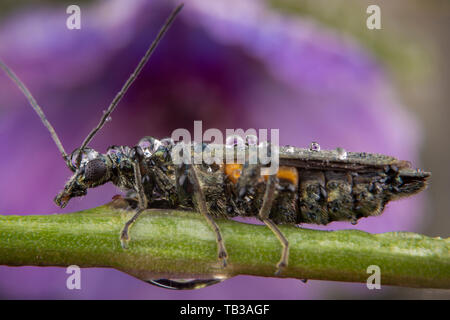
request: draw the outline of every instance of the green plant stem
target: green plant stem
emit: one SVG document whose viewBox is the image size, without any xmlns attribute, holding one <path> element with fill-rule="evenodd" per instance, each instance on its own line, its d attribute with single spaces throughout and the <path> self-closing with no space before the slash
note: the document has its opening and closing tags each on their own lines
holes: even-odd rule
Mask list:
<svg viewBox="0 0 450 320">
<path fill-rule="evenodd" d="M 218 219 L 229 255 L 229 265 L 223 269 L 217 259 L 215 236 L 199 213 L 170 210 L 147 210 L 132 227 L 129 249 L 122 249 L 119 238 L 121 228 L 134 212 L 115 208 L 110 205 L 105 206 L 70 214 L 15 216 L 0 216 L 0 265 L 17 266 L 60 266 L 77 265 L 81 267 L 109 267 L 124 271 L 142 279 L 161 278 L 210 278 L 214 276 L 230 277 L 241 274 L 274 277 L 275 266 L 280 257 L 281 247 L 277 239 L 268 228 L 260 225 L 251 225 L 230 220 Z M 450 288 L 450 266 L 449 239 L 433 238 L 412 233 L 396 232 L 373 234 L 355 230 L 331 231 L 320 231 L 288 226 L 279 227 L 291 243 L 289 265 L 279 277 L 316 279 L 365 283 L 368 277 L 367 267 L 375 264 L 381 268 L 381 285 L 435 288 Z"/>
</svg>

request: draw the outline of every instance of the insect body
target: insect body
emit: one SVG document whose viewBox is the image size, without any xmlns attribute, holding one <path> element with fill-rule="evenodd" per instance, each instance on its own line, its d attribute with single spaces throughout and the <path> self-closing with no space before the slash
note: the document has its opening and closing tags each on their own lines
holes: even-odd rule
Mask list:
<svg viewBox="0 0 450 320">
<path fill-rule="evenodd" d="M 288 264 L 288 242 L 276 225 L 281 224 L 327 224 L 333 221 L 351 221 L 354 225 L 360 218 L 380 214 L 388 201 L 412 195 L 424 189 L 430 173 L 412 169 L 410 163 L 387 156 L 375 154 L 346 152 L 339 148 L 335 150 L 321 150 L 280 147 L 280 166 L 277 173 L 271 176 L 262 175 L 261 170 L 265 165 L 248 163 L 250 145 L 245 145 L 246 162 L 242 164 L 234 162 L 209 165 L 205 163 L 187 165 L 173 163 L 172 152 L 176 145 L 171 138 L 160 140 L 146 136 L 133 148 L 126 146 L 111 146 L 105 155 L 88 148 L 84 149 L 80 166 L 73 165 L 74 175 L 56 198 L 57 205 L 65 206 L 71 198 L 86 194 L 87 189 L 111 182 L 136 199 L 138 212 L 125 227 L 120 237 L 125 247 L 128 240 L 128 228 L 137 218 L 142 210 L 148 208 L 185 208 L 202 212 L 216 232 L 220 255 L 225 265 L 226 251 L 219 230 L 212 217 L 255 216 L 265 222 L 279 238 L 283 246 L 283 253 L 277 269 L 278 274 Z M 209 145 L 203 144 L 189 147 L 193 155 L 201 153 Z M 80 154 L 78 149 L 71 156 L 71 163 L 75 163 Z M 234 145 L 219 146 L 225 151 L 238 149 Z"/>
<path fill-rule="evenodd" d="M 269 217 L 277 224 L 293 224 L 308 223 L 324 225 L 334 221 L 348 221 L 355 222 L 360 218 L 380 214 L 387 202 L 414 194 L 424 189 L 430 173 L 412 169 L 409 162 L 378 154 L 348 152 L 345 159 L 340 158 L 335 150 L 316 151 L 291 147 L 280 147 L 280 167 L 276 176 L 276 188 L 277 199 L 272 206 Z M 189 165 L 175 165 L 171 158 L 171 152 L 175 144 L 171 138 L 159 140 L 152 137 L 145 137 L 133 148 L 126 146 L 111 146 L 104 155 L 90 148 L 85 148 L 82 154 L 80 166 L 76 165 L 79 149 L 72 153 L 71 158 L 72 169 L 75 173 L 55 200 L 59 206 L 64 207 L 71 198 L 85 195 L 88 188 L 95 187 L 111 182 L 129 194 L 137 194 L 134 167 L 137 154 L 141 154 L 139 162 L 143 190 L 150 208 L 186 208 L 195 209 L 196 203 L 194 196 L 194 183 L 189 175 Z M 262 204 L 268 177 L 261 175 L 260 169 L 265 166 L 234 163 L 193 165 L 206 198 L 208 213 L 214 217 L 255 216 Z"/>
<path fill-rule="evenodd" d="M 102 117 L 97 127 L 92 130 L 80 147 L 68 156 L 53 128 L 27 88 L 11 70 L 0 61 L 0 66 L 20 88 L 51 134 L 67 165 L 73 174 L 63 189 L 55 198 L 56 204 L 64 208 L 71 198 L 85 195 L 89 189 L 111 182 L 126 192 L 130 202 L 136 209 L 136 213 L 124 226 L 120 236 L 123 247 L 127 247 L 130 228 L 146 208 L 182 208 L 195 210 L 203 215 L 215 233 L 218 246 L 218 256 L 226 267 L 227 252 L 218 226 L 213 217 L 255 216 L 267 225 L 278 238 L 282 246 L 281 258 L 276 269 L 278 274 L 288 265 L 289 242 L 276 225 L 305 223 L 322 224 L 345 220 L 356 223 L 360 218 L 380 214 L 387 202 L 416 193 L 424 189 L 430 173 L 412 169 L 408 162 L 383 155 L 347 152 L 340 148 L 331 151 L 321 150 L 317 143 L 307 149 L 280 147 L 278 171 L 274 174 L 262 176 L 262 169 L 268 165 L 250 161 L 250 150 L 257 143 L 254 136 L 244 145 L 244 162 L 240 163 L 234 159 L 220 163 L 176 163 L 171 152 L 179 145 L 169 138 L 160 140 L 145 136 L 135 147 L 121 146 L 111 146 L 104 155 L 86 146 L 97 132 L 101 129 L 120 100 L 146 63 L 162 37 L 181 9 L 182 5 L 175 9 L 135 70 Z M 164 288 L 193 289 L 217 283 L 218 279 L 183 281 L 161 279 L 148 281 Z M 204 144 L 187 146 L 193 155 L 203 154 L 210 145 Z M 242 146 L 231 144 L 218 146 L 226 152 L 240 150 Z"/>
</svg>

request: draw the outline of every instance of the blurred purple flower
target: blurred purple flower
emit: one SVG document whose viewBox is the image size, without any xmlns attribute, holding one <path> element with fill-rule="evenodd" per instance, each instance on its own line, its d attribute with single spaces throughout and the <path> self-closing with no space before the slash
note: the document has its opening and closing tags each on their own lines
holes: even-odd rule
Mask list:
<svg viewBox="0 0 450 320">
<path fill-rule="evenodd" d="M 275 13 L 258 1 L 209 1 L 191 0 L 157 50 L 142 74 L 113 114 L 112 120 L 90 145 L 103 153 L 110 144 L 135 144 L 143 135 L 168 136 L 178 127 L 193 129 L 193 120 L 203 120 L 203 128 L 280 128 L 280 143 L 306 147 L 311 141 L 319 141 L 322 148 L 343 147 L 348 150 L 384 153 L 417 163 L 420 133 L 417 123 L 397 100 L 385 75 L 376 60 L 349 38 L 307 20 Z M 53 124 L 68 152 L 77 147 L 95 124 L 140 58 L 173 6 L 166 1 L 131 1 L 109 0 L 82 9 L 82 30 L 67 30 L 65 8 L 48 8 L 18 13 L 0 24 L 0 56 L 27 84 Z M 76 211 L 106 203 L 116 192 L 113 186 L 105 186 L 92 191 L 82 200 L 73 200 L 65 210 L 59 209 L 51 202 L 69 174 L 48 134 L 17 88 L 4 76 L 0 76 L 0 143 L 1 151 L 0 209 L 2 213 L 39 213 Z M 323 297 L 320 289 L 350 288 L 364 294 L 363 285 L 347 285 L 316 281 L 303 285 L 296 281 L 241 276 L 212 287 L 194 292 L 175 292 L 154 288 L 117 271 L 105 269 L 83 270 L 82 292 L 72 292 L 65 289 L 66 275 L 62 269 L 28 267 L 19 269 L 0 267 L 0 296 L 28 298 L 144 298 L 287 299 Z M 332 223 L 325 229 L 356 228 L 372 232 L 420 231 L 421 197 L 415 198 L 390 204 L 381 217 L 364 219 L 356 226 L 340 223 Z"/>
</svg>

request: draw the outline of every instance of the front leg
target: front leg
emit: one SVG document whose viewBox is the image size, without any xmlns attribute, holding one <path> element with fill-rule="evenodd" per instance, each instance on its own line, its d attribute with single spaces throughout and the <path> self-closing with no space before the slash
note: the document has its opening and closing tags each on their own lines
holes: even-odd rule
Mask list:
<svg viewBox="0 0 450 320">
<path fill-rule="evenodd" d="M 120 237 L 121 244 L 124 249 L 128 248 L 128 243 L 130 239 L 129 234 L 129 230 L 134 223 L 145 209 L 147 209 L 148 201 L 144 191 L 144 188 L 142 182 L 142 177 L 140 167 L 140 165 L 144 158 L 143 155 L 142 150 L 138 145 L 133 149 L 131 157 L 133 161 L 134 175 L 134 187 L 137 194 L 138 202 L 138 207 L 136 212 L 132 218 L 126 222 L 121 232 Z"/>
</svg>

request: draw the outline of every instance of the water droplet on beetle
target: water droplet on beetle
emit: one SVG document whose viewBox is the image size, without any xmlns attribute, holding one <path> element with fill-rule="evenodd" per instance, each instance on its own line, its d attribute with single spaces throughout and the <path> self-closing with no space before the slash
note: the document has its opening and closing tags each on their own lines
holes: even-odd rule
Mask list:
<svg viewBox="0 0 450 320">
<path fill-rule="evenodd" d="M 111 146 L 107 149 L 107 154 L 110 155 L 118 155 L 122 152 L 122 148 L 119 146 L 113 146 L 115 145 Z"/>
<path fill-rule="evenodd" d="M 254 146 L 258 144 L 258 139 L 256 135 L 247 135 L 246 138 L 246 144 L 250 146 Z"/>
<path fill-rule="evenodd" d="M 235 134 L 233 135 L 227 136 L 226 141 L 226 146 L 229 147 L 234 147 L 240 145 L 244 145 L 244 141 L 242 137 L 239 135 Z"/>
<path fill-rule="evenodd" d="M 336 151 L 338 159 L 340 160 L 344 160 L 347 159 L 347 151 L 344 149 L 340 147 L 339 147 L 334 151 Z"/>
<path fill-rule="evenodd" d="M 162 146 L 167 147 L 165 148 L 170 148 L 174 146 L 175 144 L 174 140 L 171 138 L 165 138 L 160 140 Z"/>
<path fill-rule="evenodd" d="M 80 162 L 80 167 L 81 167 L 87 163 L 87 162 L 96 158 L 99 156 L 99 153 L 93 149 L 89 147 L 85 147 L 81 155 Z M 74 168 L 77 168 L 77 162 L 80 151 L 81 150 L 77 149 L 71 153 L 70 159 L 71 163 Z"/>
<path fill-rule="evenodd" d="M 147 158 L 149 157 L 162 145 L 160 141 L 152 137 L 148 136 L 143 138 L 139 141 L 138 146 L 141 147 L 145 157 Z"/>
<path fill-rule="evenodd" d="M 310 151 L 314 151 L 316 152 L 320 151 L 321 148 L 319 143 L 315 142 L 311 142 L 310 147 L 309 145 L 309 149 Z"/>
<path fill-rule="evenodd" d="M 287 153 L 291 153 L 291 154 L 295 152 L 295 150 L 293 146 L 289 146 L 286 150 Z"/>
</svg>

